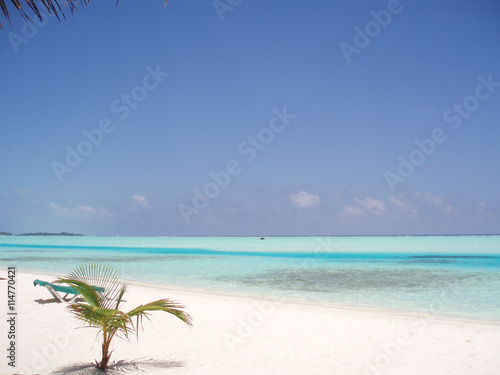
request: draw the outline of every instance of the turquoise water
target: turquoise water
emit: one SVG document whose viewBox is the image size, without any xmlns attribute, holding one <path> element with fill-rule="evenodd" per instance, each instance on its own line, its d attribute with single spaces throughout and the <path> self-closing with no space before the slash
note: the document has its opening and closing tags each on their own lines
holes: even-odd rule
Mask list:
<svg viewBox="0 0 500 375">
<path fill-rule="evenodd" d="M 98 261 L 112 265 L 121 271 L 123 279 L 164 285 L 234 292 L 283 298 L 292 298 L 316 302 L 332 302 L 337 304 L 387 308 L 409 311 L 463 317 L 500 320 L 500 236 L 398 236 L 392 237 L 269 237 L 264 240 L 252 237 L 0 237 L 0 263 L 2 267 L 15 266 L 21 271 L 34 271 L 66 274 L 79 264 Z"/>
</svg>

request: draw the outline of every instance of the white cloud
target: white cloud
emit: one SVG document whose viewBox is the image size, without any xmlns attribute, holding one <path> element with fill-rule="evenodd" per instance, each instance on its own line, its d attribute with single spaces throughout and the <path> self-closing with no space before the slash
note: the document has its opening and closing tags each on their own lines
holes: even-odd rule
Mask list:
<svg viewBox="0 0 500 375">
<path fill-rule="evenodd" d="M 354 206 L 347 206 L 346 205 L 339 215 L 340 217 L 345 219 L 349 217 L 362 217 L 364 218 L 368 216 L 360 207 Z"/>
<path fill-rule="evenodd" d="M 83 213 L 86 214 L 92 215 L 96 213 L 96 209 L 92 207 L 84 205 L 80 205 L 79 207 L 78 205 L 78 210 Z"/>
<path fill-rule="evenodd" d="M 395 212 L 408 218 L 429 217 L 444 214 L 456 214 L 458 211 L 453 208 L 453 206 L 441 197 L 430 193 L 423 193 L 416 191 L 411 193 L 390 196 L 388 200 L 390 204 L 390 207 L 393 207 Z"/>
<path fill-rule="evenodd" d="M 145 197 L 141 195 L 133 195 L 132 198 L 135 202 L 137 202 L 142 209 L 151 209 L 152 207 Z"/>
<path fill-rule="evenodd" d="M 355 200 L 362 209 L 369 214 L 380 215 L 384 214 L 387 211 L 385 203 L 376 199 L 375 199 L 368 197 L 363 200 L 361 199 L 355 198 Z"/>
<path fill-rule="evenodd" d="M 444 209 L 444 213 L 448 215 L 454 215 L 459 213 L 459 211 L 456 207 L 448 206 Z"/>
<path fill-rule="evenodd" d="M 318 206 L 320 202 L 320 200 L 319 196 L 302 191 L 298 192 L 300 193 L 292 193 L 288 196 L 291 202 L 295 207 L 306 208 Z"/>
<path fill-rule="evenodd" d="M 425 196 L 424 195 L 426 201 L 436 206 L 439 206 L 444 204 L 444 202 L 442 198 L 438 196 L 434 195 L 430 193 L 426 193 Z"/>
<path fill-rule="evenodd" d="M 400 210 L 405 211 L 408 209 L 408 204 L 402 200 L 403 199 L 391 195 L 389 198 L 389 203 L 399 208 Z"/>
<path fill-rule="evenodd" d="M 38 201 L 35 199 L 35 195 L 31 189 L 23 189 L 17 188 L 13 190 L 14 194 L 17 196 L 16 201 L 32 205 L 38 205 Z"/>
<path fill-rule="evenodd" d="M 82 218 L 102 217 L 113 216 L 107 209 L 105 209 L 98 207 L 93 207 L 85 205 L 74 206 L 70 205 L 59 205 L 49 201 L 49 206 L 55 215 L 62 217 L 73 218 L 77 219 Z"/>
<path fill-rule="evenodd" d="M 352 206 L 346 206 L 339 214 L 339 218 L 346 219 L 350 217 L 359 217 L 366 218 L 373 215 L 384 215 L 387 211 L 386 205 L 381 201 L 368 197 L 364 199 L 353 198 L 357 205 Z"/>
<path fill-rule="evenodd" d="M 33 194 L 33 192 L 29 189 L 14 189 L 14 193 L 17 195 L 22 196 L 32 196 Z"/>
</svg>

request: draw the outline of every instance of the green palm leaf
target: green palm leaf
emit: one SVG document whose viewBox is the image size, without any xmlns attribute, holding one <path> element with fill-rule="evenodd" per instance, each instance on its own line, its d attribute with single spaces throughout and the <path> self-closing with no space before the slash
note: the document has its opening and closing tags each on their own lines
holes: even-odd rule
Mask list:
<svg viewBox="0 0 500 375">
<path fill-rule="evenodd" d="M 96 365 L 99 369 L 106 370 L 111 354 L 109 350 L 111 342 L 116 334 L 122 334 L 127 340 L 130 331 L 136 331 L 137 335 L 144 317 L 148 319 L 151 312 L 156 311 L 163 311 L 175 316 L 191 327 L 192 319 L 184 310 L 184 306 L 178 302 L 166 299 L 157 300 L 137 307 L 126 313 L 118 309 L 126 289 L 126 284 L 120 282 L 118 272 L 110 267 L 99 264 L 89 264 L 80 266 L 64 278 L 60 278 L 55 282 L 68 284 L 79 292 L 84 299 L 86 303 L 74 303 L 69 306 L 70 311 L 79 319 L 83 321 L 91 327 L 97 328 L 103 337 L 101 362 L 96 361 Z M 134 327 L 132 318 L 137 317 L 137 323 Z"/>
<path fill-rule="evenodd" d="M 82 265 L 69 274 L 66 280 L 70 279 L 75 282 L 79 281 L 89 285 L 104 289 L 104 292 L 95 292 L 95 294 L 99 300 L 99 306 L 107 308 L 111 308 L 116 300 L 119 304 L 114 306 L 117 310 L 122 297 L 126 289 L 126 284 L 120 282 L 120 275 L 116 270 L 106 265 L 98 263 L 93 263 L 91 264 Z M 83 299 L 87 297 L 82 293 Z M 89 299 L 87 302 L 92 303 Z M 92 298 L 90 294 L 88 298 Z"/>
<path fill-rule="evenodd" d="M 191 326 L 192 325 L 192 321 L 190 316 L 182 310 L 185 306 L 177 302 L 170 300 L 166 299 L 162 299 L 143 305 L 139 306 L 132 310 L 127 313 L 131 317 L 141 314 L 146 314 L 150 311 L 164 311 L 173 315 L 177 317 L 187 324 Z"/>
<path fill-rule="evenodd" d="M 85 282 L 73 279 L 60 278 L 53 283 L 65 283 L 69 285 L 78 291 L 82 296 L 91 306 L 95 306 L 97 307 L 102 306 L 102 297 L 98 296 L 97 293 L 91 285 L 85 283 Z"/>
<path fill-rule="evenodd" d="M 192 327 L 192 320 L 190 316 L 182 310 L 184 307 L 183 305 L 171 300 L 165 299 L 154 301 L 147 304 L 139 306 L 132 310 L 128 312 L 128 316 L 132 317 L 137 316 L 136 322 L 137 320 L 136 327 L 132 327 L 136 330 L 137 337 L 139 332 L 139 326 L 143 329 L 143 318 L 146 317 L 149 321 L 149 312 L 154 311 L 163 311 L 171 314 L 175 316 L 181 320 L 188 325 Z"/>
<path fill-rule="evenodd" d="M 80 303 L 76 304 L 71 304 L 69 308 L 79 319 L 86 321 L 90 325 L 101 329 L 104 321 L 106 327 L 116 327 L 121 329 L 125 328 L 130 321 L 130 317 L 126 314 L 118 310 L 102 308 L 85 304 Z"/>
</svg>

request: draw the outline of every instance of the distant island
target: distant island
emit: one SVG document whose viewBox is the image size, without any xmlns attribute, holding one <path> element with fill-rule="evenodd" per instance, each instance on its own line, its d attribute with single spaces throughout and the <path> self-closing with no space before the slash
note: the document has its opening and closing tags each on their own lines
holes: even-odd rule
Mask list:
<svg viewBox="0 0 500 375">
<path fill-rule="evenodd" d="M 65 232 L 55 233 L 42 232 L 34 233 L 30 233 L 24 233 L 15 235 L 18 236 L 83 236 L 83 234 L 77 234 Z M 8 235 L 13 235 L 11 234 L 5 234 Z M 0 232 L 3 233 L 5 232 Z"/>
<path fill-rule="evenodd" d="M 0 236 L 12 236 L 12 233 L 6 232 L 0 232 Z"/>
</svg>

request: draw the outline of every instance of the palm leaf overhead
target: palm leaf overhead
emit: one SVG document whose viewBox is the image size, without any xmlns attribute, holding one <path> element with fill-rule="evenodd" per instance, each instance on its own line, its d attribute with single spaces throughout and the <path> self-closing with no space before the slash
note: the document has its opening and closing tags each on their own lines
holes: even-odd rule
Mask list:
<svg viewBox="0 0 500 375">
<path fill-rule="evenodd" d="M 115 303 L 112 301 L 121 301 L 120 297 L 125 293 L 127 285 L 119 280 L 120 275 L 117 271 L 110 267 L 99 263 L 94 263 L 80 266 L 70 273 L 66 279 L 59 279 L 63 282 L 68 284 L 78 290 L 89 304 L 95 304 L 104 308 L 109 308 Z M 104 288 L 104 292 L 97 291 L 92 287 Z M 85 297 L 87 295 L 89 299 Z"/>
<path fill-rule="evenodd" d="M 150 313 L 154 311 L 162 311 L 173 315 L 190 326 L 192 325 L 191 317 L 183 310 L 184 306 L 177 302 L 166 299 L 157 300 L 137 307 L 126 313 L 119 309 L 127 286 L 119 281 L 119 273 L 112 268 L 101 264 L 89 264 L 78 267 L 66 277 L 58 279 L 55 283 L 65 283 L 76 289 L 86 302 L 80 303 L 74 303 L 69 306 L 70 311 L 79 319 L 85 322 L 88 326 L 97 328 L 102 335 L 102 358 L 100 362 L 96 362 L 96 367 L 102 370 L 106 370 L 111 354 L 109 350 L 112 339 L 118 334 L 127 339 L 130 332 L 139 333 L 139 326 L 142 327 L 143 318 L 149 319 Z M 137 318 L 134 326 L 132 318 Z"/>
<path fill-rule="evenodd" d="M 39 5 L 46 9 L 49 15 L 55 15 L 60 21 L 60 16 L 65 17 L 62 8 L 67 6 L 72 14 L 77 8 L 77 4 L 76 0 L 65 0 L 61 1 L 57 0 L 40 0 L 38 6 L 34 0 L 26 0 L 22 1 L 18 0 L 10 0 L 14 7 L 18 10 L 25 21 L 31 21 L 31 20 L 25 9 L 29 8 L 34 15 L 42 22 L 42 15 L 40 12 Z M 5 0 L 0 0 L 0 7 L 6 19 L 10 24 L 10 13 Z M 88 4 L 89 0 L 80 0 L 80 4 Z M 61 8 L 60 2 L 63 4 Z M 1 27 L 1 21 L 0 23 L 0 29 Z"/>
<path fill-rule="evenodd" d="M 39 8 L 46 9 L 49 15 L 55 15 L 60 21 L 60 16 L 65 17 L 63 10 L 64 7 L 68 7 L 71 13 L 77 10 L 78 6 L 78 0 L 39 0 L 37 5 L 34 0 L 10 0 L 14 7 L 18 10 L 25 21 L 31 22 L 31 20 L 26 12 L 26 8 L 29 8 L 32 13 L 42 22 L 43 18 Z M 6 0 L 0 0 L 0 9 L 9 23 L 10 23 L 10 18 L 9 7 L 7 7 Z M 91 0 L 79 0 L 80 5 L 87 5 Z M 2 24 L 0 21 L 0 29 L 2 28 Z M 165 8 L 166 6 L 167 0 L 165 2 Z M 119 1 L 117 0 L 117 6 Z"/>
</svg>

